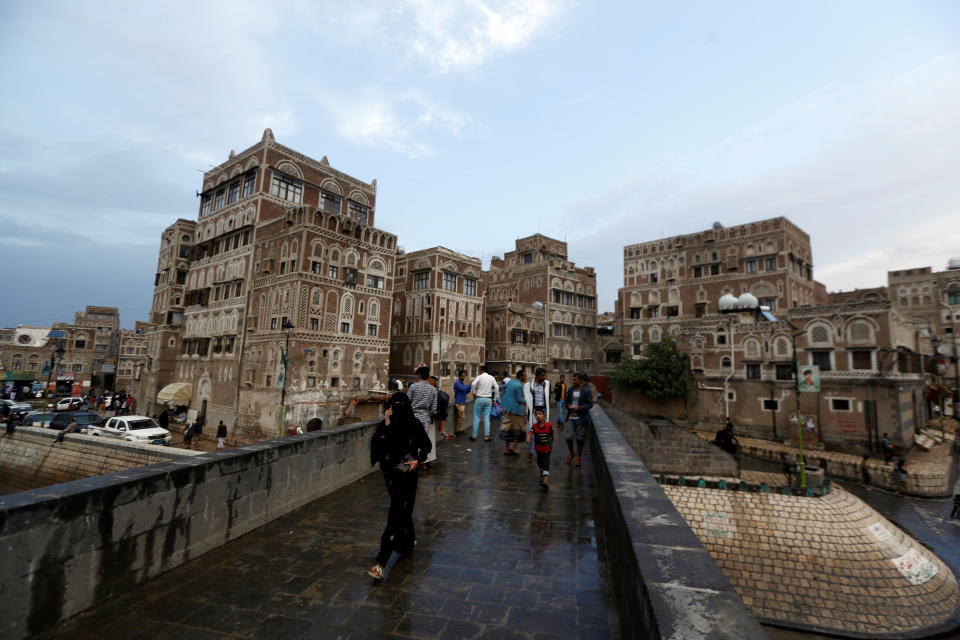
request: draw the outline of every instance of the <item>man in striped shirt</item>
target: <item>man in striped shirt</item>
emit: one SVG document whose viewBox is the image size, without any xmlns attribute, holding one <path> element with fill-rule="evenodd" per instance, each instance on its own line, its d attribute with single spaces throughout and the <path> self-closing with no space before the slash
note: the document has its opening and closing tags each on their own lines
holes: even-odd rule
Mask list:
<svg viewBox="0 0 960 640">
<path fill-rule="evenodd" d="M 424 464 L 431 465 L 436 459 L 436 428 L 430 417 L 436 413 L 438 396 L 437 389 L 428 382 L 430 370 L 426 364 L 420 362 L 414 371 L 420 380 L 409 385 L 407 392 L 415 417 L 421 422 L 430 440 L 432 447 Z"/>
</svg>

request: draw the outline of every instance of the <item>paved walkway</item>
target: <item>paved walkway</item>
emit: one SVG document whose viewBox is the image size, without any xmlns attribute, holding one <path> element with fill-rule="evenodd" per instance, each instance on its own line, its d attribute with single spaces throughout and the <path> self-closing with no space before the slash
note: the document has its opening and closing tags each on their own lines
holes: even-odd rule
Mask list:
<svg viewBox="0 0 960 640">
<path fill-rule="evenodd" d="M 465 436 L 439 445 L 440 466 L 422 476 L 414 515 L 419 544 L 410 558 L 391 562 L 385 582 L 376 584 L 364 572 L 373 563 L 389 502 L 379 472 L 296 511 L 59 626 L 43 637 L 77 640 L 122 637 L 140 640 L 173 638 L 194 640 L 233 637 L 262 638 L 471 638 L 547 640 L 554 638 L 618 638 L 616 617 L 609 592 L 603 546 L 593 522 L 592 505 L 596 492 L 588 454 L 581 470 L 564 464 L 565 454 L 556 457 L 551 491 L 538 492 L 535 460 L 503 456 L 501 443 L 469 442 Z"/>
</svg>

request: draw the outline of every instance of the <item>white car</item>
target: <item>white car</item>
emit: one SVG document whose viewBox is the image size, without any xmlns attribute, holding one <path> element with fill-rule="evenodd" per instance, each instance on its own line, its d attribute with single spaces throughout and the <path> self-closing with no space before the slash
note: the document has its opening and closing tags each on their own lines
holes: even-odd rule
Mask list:
<svg viewBox="0 0 960 640">
<path fill-rule="evenodd" d="M 84 402 L 82 398 L 76 397 L 71 397 L 69 398 L 63 398 L 59 400 L 54 404 L 48 404 L 48 408 L 52 408 L 56 411 L 73 410 L 83 405 Z"/>
<path fill-rule="evenodd" d="M 88 425 L 88 435 L 111 437 L 142 444 L 153 444 L 166 445 L 171 442 L 172 436 L 169 431 L 161 427 L 151 418 L 147 416 L 134 416 L 111 417 L 101 426 Z"/>
</svg>

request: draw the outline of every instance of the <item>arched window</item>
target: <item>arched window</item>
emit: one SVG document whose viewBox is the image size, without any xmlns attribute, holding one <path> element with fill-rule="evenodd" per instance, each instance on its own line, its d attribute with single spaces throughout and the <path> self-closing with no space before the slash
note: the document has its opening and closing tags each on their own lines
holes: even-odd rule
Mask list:
<svg viewBox="0 0 960 640">
<path fill-rule="evenodd" d="M 722 368 L 726 369 L 731 367 L 731 361 L 730 357 L 726 356 L 725 356 L 721 358 L 721 368 Z"/>
<path fill-rule="evenodd" d="M 744 342 L 745 352 L 746 356 L 750 358 L 756 358 L 760 357 L 760 342 L 754 339 L 749 339 Z"/>
<path fill-rule="evenodd" d="M 852 341 L 870 341 L 872 336 L 872 332 L 868 323 L 864 321 L 855 321 L 850 328 L 850 337 Z"/>
<path fill-rule="evenodd" d="M 810 332 L 810 341 L 813 343 L 826 343 L 830 341 L 828 329 L 823 325 L 815 325 Z"/>
<path fill-rule="evenodd" d="M 777 338 L 776 345 L 776 355 L 780 356 L 784 356 L 789 355 L 790 345 L 786 338 Z"/>
<path fill-rule="evenodd" d="M 650 340 L 653 342 L 660 342 L 662 338 L 662 333 L 660 328 L 655 326 L 650 328 Z"/>
</svg>

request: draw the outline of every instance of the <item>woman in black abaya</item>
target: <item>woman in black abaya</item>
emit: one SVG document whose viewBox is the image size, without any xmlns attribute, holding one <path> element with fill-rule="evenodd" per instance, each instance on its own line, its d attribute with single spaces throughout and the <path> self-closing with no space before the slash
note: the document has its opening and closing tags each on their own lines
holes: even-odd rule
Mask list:
<svg viewBox="0 0 960 640">
<path fill-rule="evenodd" d="M 412 516 L 418 483 L 418 466 L 425 461 L 432 446 L 421 423 L 414 416 L 409 398 L 403 392 L 397 392 L 389 399 L 384 418 L 374 433 L 371 444 L 371 465 L 379 463 L 391 499 L 386 527 L 382 535 L 380 550 L 376 558 L 376 563 L 367 573 L 376 580 L 383 580 L 384 569 L 393 551 L 405 556 L 413 550 L 415 535 Z"/>
</svg>

